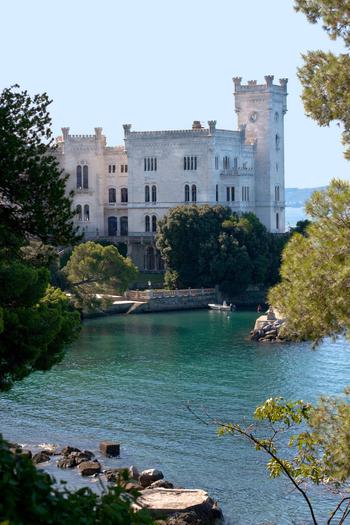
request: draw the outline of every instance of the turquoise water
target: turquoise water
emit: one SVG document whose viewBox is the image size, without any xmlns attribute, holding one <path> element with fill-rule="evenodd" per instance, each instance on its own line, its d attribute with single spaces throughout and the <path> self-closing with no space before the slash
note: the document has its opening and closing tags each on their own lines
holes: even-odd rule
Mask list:
<svg viewBox="0 0 350 525">
<path fill-rule="evenodd" d="M 133 464 L 140 468 L 159 467 L 169 480 L 180 486 L 204 488 L 220 502 L 230 523 L 240 525 L 309 523 L 300 495 L 290 492 L 290 487 L 285 480 L 269 480 L 266 476 L 264 455 L 253 451 L 248 444 L 230 437 L 218 438 L 213 427 L 204 425 L 189 413 L 185 405 L 189 401 L 198 414 L 206 413 L 228 420 L 249 422 L 255 406 L 267 398 L 276 395 L 313 401 L 321 394 L 340 394 L 345 385 L 350 384 L 349 364 L 350 346 L 343 341 L 325 343 L 314 352 L 308 344 L 288 345 L 260 345 L 250 341 L 247 337 L 256 317 L 255 313 L 236 312 L 231 314 L 206 311 L 189 312 L 109 317 L 85 322 L 80 338 L 68 351 L 64 361 L 49 372 L 34 374 L 0 397 L 1 429 L 7 438 L 31 444 L 45 442 L 74 445 L 96 450 L 101 439 L 116 439 L 122 442 L 122 458 L 114 463 L 123 466 Z M 324 518 L 330 496 L 324 492 L 314 495 L 318 516 Z M 82 482 L 76 473 L 64 472 L 52 466 L 55 476 L 64 474 L 73 486 Z"/>
</svg>

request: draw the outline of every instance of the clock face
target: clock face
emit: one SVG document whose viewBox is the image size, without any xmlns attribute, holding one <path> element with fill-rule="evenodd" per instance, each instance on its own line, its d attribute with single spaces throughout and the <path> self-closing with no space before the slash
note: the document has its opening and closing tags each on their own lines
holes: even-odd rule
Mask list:
<svg viewBox="0 0 350 525">
<path fill-rule="evenodd" d="M 256 122 L 258 117 L 257 112 L 252 112 L 249 118 L 251 122 Z"/>
</svg>

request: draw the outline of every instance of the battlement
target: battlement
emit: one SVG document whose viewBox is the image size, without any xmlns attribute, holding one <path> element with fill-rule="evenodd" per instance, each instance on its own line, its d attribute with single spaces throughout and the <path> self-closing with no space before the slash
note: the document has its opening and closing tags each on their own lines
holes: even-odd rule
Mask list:
<svg viewBox="0 0 350 525">
<path fill-rule="evenodd" d="M 95 134 L 69 134 L 70 127 L 62 127 L 61 130 L 62 130 L 63 140 L 65 142 L 82 142 L 80 141 L 89 142 L 93 142 L 96 140 L 101 140 L 105 141 L 106 140 L 104 136 L 103 134 L 102 136 L 102 128 L 100 127 L 93 128 L 95 129 Z"/>
<path fill-rule="evenodd" d="M 184 135 L 193 137 L 202 136 L 209 136 L 211 131 L 207 128 L 199 128 L 197 129 L 171 130 L 146 131 L 132 131 L 134 132 L 129 131 L 125 136 L 125 138 L 138 138 L 136 137 L 143 138 L 160 138 L 172 136 L 172 137 L 176 136 L 180 136 Z"/>
<path fill-rule="evenodd" d="M 265 92 L 269 91 L 278 92 L 285 94 L 287 94 L 287 88 L 288 78 L 283 78 L 279 79 L 279 84 L 273 84 L 274 76 L 272 75 L 265 75 L 265 84 L 258 84 L 256 80 L 249 80 L 246 85 L 242 84 L 242 77 L 233 77 L 233 81 L 235 88 L 235 93 L 244 92 L 254 92 L 252 93 L 261 92 Z"/>
</svg>

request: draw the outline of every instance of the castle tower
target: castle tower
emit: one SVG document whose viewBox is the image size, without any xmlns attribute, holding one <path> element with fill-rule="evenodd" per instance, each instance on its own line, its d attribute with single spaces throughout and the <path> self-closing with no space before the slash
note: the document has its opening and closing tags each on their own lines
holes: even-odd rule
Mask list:
<svg viewBox="0 0 350 525">
<path fill-rule="evenodd" d="M 235 109 L 238 116 L 238 127 L 245 126 L 246 143 L 254 143 L 256 148 L 255 177 L 255 204 L 256 214 L 260 220 L 271 232 L 282 233 L 285 229 L 284 194 L 284 116 L 287 110 L 286 100 L 287 92 L 287 79 L 280 79 L 279 85 L 273 84 L 273 76 L 269 75 L 265 77 L 266 84 L 258 85 L 256 81 L 248 81 L 248 85 L 242 85 L 240 76 L 233 79 L 235 90 Z"/>
</svg>

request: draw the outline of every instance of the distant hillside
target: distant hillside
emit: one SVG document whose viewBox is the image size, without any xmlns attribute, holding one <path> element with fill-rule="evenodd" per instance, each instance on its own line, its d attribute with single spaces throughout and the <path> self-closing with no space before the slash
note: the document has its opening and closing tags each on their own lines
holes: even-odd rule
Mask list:
<svg viewBox="0 0 350 525">
<path fill-rule="evenodd" d="M 310 197 L 313 192 L 317 190 L 326 190 L 327 186 L 322 187 L 308 188 L 285 188 L 285 196 L 286 206 L 291 207 L 303 207 L 305 203 Z"/>
</svg>

